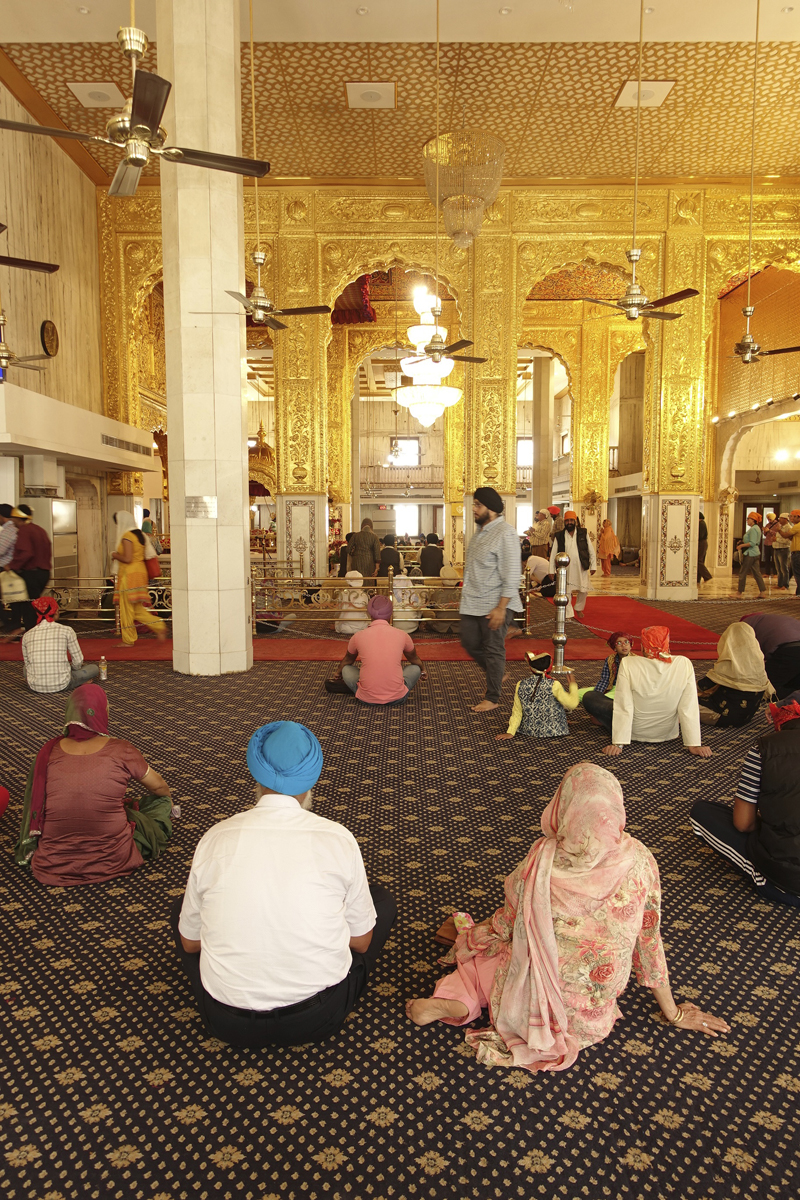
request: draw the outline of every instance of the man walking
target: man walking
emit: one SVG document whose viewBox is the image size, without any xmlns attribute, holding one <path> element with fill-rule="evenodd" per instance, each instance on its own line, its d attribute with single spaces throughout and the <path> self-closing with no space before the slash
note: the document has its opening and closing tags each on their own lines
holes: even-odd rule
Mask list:
<svg viewBox="0 0 800 1200">
<path fill-rule="evenodd" d="M 11 604 L 15 629 L 23 624 L 27 632 L 37 624 L 37 615 L 30 601 L 41 596 L 49 581 L 52 564 L 52 548 L 50 540 L 44 529 L 34 523 L 31 517 L 19 508 L 14 508 L 10 515 L 17 530 L 17 537 L 13 555 L 10 561 L 3 566 L 5 570 L 15 572 L 25 580 L 29 601 Z"/>
<path fill-rule="evenodd" d="M 560 553 L 566 553 L 570 560 L 567 576 L 567 589 L 569 600 L 565 615 L 570 618 L 584 610 L 589 588 L 589 576 L 595 574 L 597 565 L 595 548 L 587 533 L 586 529 L 579 525 L 577 515 L 573 510 L 567 510 L 564 514 L 564 529 L 555 533 L 550 558 L 550 571 L 555 574 L 555 558 Z M 572 596 L 576 591 L 577 597 L 573 611 Z"/>
<path fill-rule="evenodd" d="M 522 611 L 519 593 L 521 575 L 519 541 L 516 531 L 502 516 L 504 505 L 499 493 L 492 487 L 480 487 L 474 492 L 473 514 L 478 530 L 468 544 L 464 572 L 464 581 L 460 604 L 460 644 L 487 675 L 485 699 L 472 707 L 473 712 L 488 712 L 497 708 L 505 675 L 505 640 L 507 629 L 515 614 Z"/>
</svg>

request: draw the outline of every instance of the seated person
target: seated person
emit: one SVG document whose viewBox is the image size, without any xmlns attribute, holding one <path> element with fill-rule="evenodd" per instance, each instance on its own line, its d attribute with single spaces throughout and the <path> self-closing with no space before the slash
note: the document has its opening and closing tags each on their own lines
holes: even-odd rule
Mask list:
<svg viewBox="0 0 800 1200">
<path fill-rule="evenodd" d="M 583 704 L 588 713 L 612 734 L 612 742 L 602 750 L 604 755 L 617 756 L 633 741 L 656 743 L 672 740 L 681 732 L 685 747 L 695 756 L 711 757 L 711 749 L 701 745 L 699 706 L 695 678 L 691 662 L 683 656 L 670 657 L 669 648 L 669 631 L 667 627 L 654 626 L 643 629 L 641 635 L 643 657 L 627 655 L 620 663 L 617 676 L 615 698 L 611 700 L 595 691 L 589 692 L 583 697 Z"/>
<path fill-rule="evenodd" d="M 438 1020 L 457 1026 L 477 1020 L 487 1007 L 489 1027 L 469 1031 L 465 1038 L 481 1064 L 537 1070 L 568 1070 L 582 1049 L 605 1039 L 621 1014 L 616 1004 L 634 968 L 639 984 L 652 990 L 664 1023 L 715 1037 L 730 1030 L 728 1024 L 688 1002 L 677 1004 L 672 996 L 660 930 L 660 883 L 657 863 L 645 845 L 624 832 L 626 819 L 621 786 L 610 771 L 584 761 L 569 769 L 541 819 L 543 835 L 504 883 L 505 903 L 492 917 L 460 932 L 448 957 L 456 969 L 437 983 L 432 997 L 407 1001 L 406 1014 L 419 1026 Z"/>
<path fill-rule="evenodd" d="M 752 627 L 764 657 L 765 671 L 779 699 L 785 698 L 800 687 L 800 620 L 786 615 L 758 612 L 741 617 L 741 621 Z"/>
<path fill-rule="evenodd" d="M 461 579 L 455 567 L 445 565 L 441 568 L 440 575 L 441 583 L 439 587 L 429 592 L 429 600 L 435 619 L 430 622 L 430 628 L 434 631 L 442 634 L 452 632 L 459 633 L 459 614 L 461 583 Z"/>
<path fill-rule="evenodd" d="M 74 688 L 96 677 L 99 671 L 98 664 L 84 664 L 83 656 L 74 630 L 57 622 L 59 610 L 55 599 L 51 596 L 34 599 L 31 605 L 39 615 L 36 626 L 26 632 L 21 643 L 27 684 L 31 690 L 41 693 L 52 693 Z"/>
<path fill-rule="evenodd" d="M 560 682 L 550 677 L 551 657 L 548 653 L 537 655 L 528 652 L 527 657 L 533 676 L 519 681 L 516 686 L 513 706 L 507 732 L 496 735 L 496 740 L 512 739 L 519 730 L 523 736 L 542 738 L 565 736 L 569 734 L 566 712 L 577 708 L 579 701 L 577 683 L 571 670 L 567 675 L 568 691 L 564 690 Z"/>
<path fill-rule="evenodd" d="M 423 614 L 426 602 L 427 590 L 419 590 L 419 585 L 414 583 L 408 576 L 400 576 L 394 578 L 392 590 L 394 613 L 393 624 L 395 628 L 400 629 L 408 633 L 412 633 L 418 630 L 420 618 Z"/>
<path fill-rule="evenodd" d="M 550 598 L 554 596 L 556 591 L 556 575 L 550 571 L 549 559 L 544 558 L 532 553 L 528 558 L 525 568 L 528 574 L 531 591 L 545 598 Z"/>
<path fill-rule="evenodd" d="M 390 565 L 395 576 L 399 574 L 404 570 L 404 561 L 403 556 L 396 548 L 396 539 L 394 534 L 386 534 L 383 539 L 383 548 L 380 553 L 380 561 L 377 573 L 378 578 L 387 578 Z"/>
<path fill-rule="evenodd" d="M 143 865 L 145 858 L 157 858 L 166 845 L 172 831 L 170 790 L 163 778 L 149 766 L 139 751 L 128 741 L 108 736 L 108 701 L 104 689 L 96 684 L 84 684 L 73 691 L 66 705 L 64 735 L 43 745 L 28 776 L 20 836 L 14 855 L 18 865 L 29 863 L 34 877 L 44 885 L 69 886 L 103 882 L 129 874 Z M 138 801 L 126 801 L 126 791 L 131 778 L 141 783 L 151 796 Z"/>
<path fill-rule="evenodd" d="M 342 605 L 339 615 L 339 619 L 334 622 L 334 632 L 352 634 L 367 628 L 368 624 L 365 613 L 368 601 L 367 593 L 363 589 L 363 577 L 360 572 L 350 570 L 346 573 L 345 580 L 349 586 L 341 592 Z"/>
<path fill-rule="evenodd" d="M 712 669 L 697 683 L 701 722 L 723 728 L 744 726 L 752 720 L 762 701 L 774 691 L 765 671 L 764 658 L 752 626 L 739 621 L 729 625 L 720 638 L 717 649 L 717 660 Z"/>
<path fill-rule="evenodd" d="M 733 807 L 708 801 L 696 801 L 690 812 L 691 825 L 695 833 L 752 879 L 757 890 L 767 899 L 800 908 L 800 727 L 800 705 L 793 700 L 789 705 L 769 705 L 775 730 L 758 739 L 745 758 Z"/>
<path fill-rule="evenodd" d="M 444 552 L 435 533 L 429 533 L 426 540 L 426 544 L 421 550 L 419 556 L 419 566 L 424 577 L 438 577 L 444 564 Z"/>
<path fill-rule="evenodd" d="M 342 679 L 363 703 L 374 705 L 392 704 L 404 701 L 419 679 L 428 677 L 409 634 L 387 623 L 392 615 L 392 599 L 379 594 L 371 597 L 366 610 L 371 622 L 369 626 L 351 638 L 338 672 L 332 679 Z M 360 657 L 361 667 L 354 665 Z M 404 665 L 403 656 L 408 660 Z"/>
<path fill-rule="evenodd" d="M 597 684 L 592 688 L 580 689 L 579 694 L 581 700 L 588 693 L 592 691 L 613 700 L 616 688 L 616 680 L 620 664 L 623 659 L 635 653 L 632 648 L 633 637 L 623 632 L 613 632 L 607 640 L 607 644 L 613 652 L 605 661 Z"/>
<path fill-rule="evenodd" d="M 298 1045 L 320 1041 L 337 1033 L 369 983 L 379 954 L 397 917 L 396 903 L 384 888 L 369 886 L 357 841 L 344 826 L 312 813 L 312 789 L 322 772 L 323 756 L 319 741 L 305 726 L 289 721 L 277 721 L 259 728 L 250 739 L 246 762 L 256 785 L 256 806 L 211 826 L 197 845 L 183 900 L 176 900 L 171 915 L 176 947 L 208 1033 L 234 1046 L 258 1049 L 270 1045 Z"/>
</svg>

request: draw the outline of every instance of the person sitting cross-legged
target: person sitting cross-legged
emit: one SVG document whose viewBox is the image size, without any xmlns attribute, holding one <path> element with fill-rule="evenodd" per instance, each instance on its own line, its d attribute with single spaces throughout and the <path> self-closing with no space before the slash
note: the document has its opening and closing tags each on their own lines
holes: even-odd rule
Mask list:
<svg viewBox="0 0 800 1200">
<path fill-rule="evenodd" d="M 619 630 L 612 633 L 606 641 L 612 652 L 605 660 L 600 677 L 594 688 L 584 688 L 579 690 L 579 695 L 582 701 L 584 696 L 593 692 L 612 701 L 616 690 L 616 681 L 620 664 L 624 658 L 634 654 L 633 648 L 633 636 Z M 598 723 L 596 718 L 592 718 Z"/>
<path fill-rule="evenodd" d="M 698 696 L 692 662 L 683 656 L 670 656 L 668 627 L 655 626 L 642 629 L 641 638 L 643 657 L 627 656 L 619 663 L 614 700 L 594 691 L 584 694 L 583 703 L 585 710 L 611 733 L 612 742 L 602 750 L 605 755 L 618 756 L 624 747 L 632 742 L 658 743 L 672 740 L 681 733 L 685 747 L 695 756 L 711 757 L 711 749 L 702 745 Z"/>
<path fill-rule="evenodd" d="M 352 637 L 335 679 L 342 679 L 361 702 L 371 705 L 385 705 L 403 702 L 419 680 L 428 678 L 425 668 L 408 633 L 389 624 L 393 609 L 393 602 L 388 596 L 377 594 L 370 598 L 366 610 L 371 622 L 369 626 Z M 355 666 L 357 658 L 361 660 L 361 667 Z"/>
<path fill-rule="evenodd" d="M 800 746 L 800 706 L 794 698 L 790 703 L 768 708 L 775 729 L 758 739 L 745 758 L 732 808 L 709 801 L 697 801 L 689 813 L 694 833 L 752 880 L 758 892 L 769 900 L 800 908 Z"/>
<path fill-rule="evenodd" d="M 690 1003 L 673 1000 L 661 936 L 660 883 L 657 862 L 645 845 L 625 832 L 626 817 L 621 786 L 612 774 L 598 765 L 582 761 L 568 770 L 541 818 L 542 835 L 504 882 L 505 903 L 490 917 L 475 925 L 467 917 L 447 959 L 456 969 L 437 983 L 432 997 L 408 1000 L 405 1013 L 419 1026 L 437 1021 L 462 1026 L 479 1019 L 482 1009 L 488 1009 L 488 1027 L 468 1030 L 465 1041 L 483 1065 L 520 1068 L 530 1071 L 569 1069 L 582 1049 L 605 1039 L 621 1015 L 617 1002 L 634 969 L 639 985 L 651 989 L 665 1024 L 714 1036 L 731 1031 L 726 1022 Z"/>
<path fill-rule="evenodd" d="M 552 678 L 550 672 L 552 659 L 548 653 L 537 655 L 530 653 L 526 656 L 533 675 L 519 682 L 516 686 L 513 706 L 507 731 L 496 735 L 496 740 L 511 740 L 518 731 L 525 737 L 549 738 L 568 735 L 567 712 L 577 708 L 579 701 L 577 683 L 571 670 L 567 675 L 567 690 L 563 687 L 560 681 Z"/>
<path fill-rule="evenodd" d="M 38 615 L 37 625 L 25 633 L 21 643 L 27 684 L 31 690 L 40 693 L 52 693 L 74 688 L 97 677 L 100 668 L 95 663 L 85 664 L 74 629 L 57 622 L 59 610 L 56 599 L 48 596 L 34 599 L 31 604 Z"/>
<path fill-rule="evenodd" d="M 213 1036 L 233 1046 L 257 1049 L 270 1045 L 298 1045 L 320 1041 L 337 1033 L 370 981 L 378 957 L 397 917 L 396 902 L 384 888 L 369 885 L 355 836 L 342 825 L 312 813 L 312 789 L 322 772 L 323 754 L 319 741 L 305 726 L 289 721 L 276 721 L 257 729 L 247 747 L 247 766 L 256 784 L 256 806 L 216 824 L 202 837 L 195 852 L 183 900 L 175 901 L 171 915 L 176 947 L 207 1031 Z"/>
</svg>

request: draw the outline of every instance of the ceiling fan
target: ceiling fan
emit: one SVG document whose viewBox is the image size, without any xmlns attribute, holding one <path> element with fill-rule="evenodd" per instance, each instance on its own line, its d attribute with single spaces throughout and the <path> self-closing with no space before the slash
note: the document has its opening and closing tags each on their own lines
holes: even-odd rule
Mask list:
<svg viewBox="0 0 800 1200">
<path fill-rule="evenodd" d="M 0 309 L 0 381 L 8 368 L 20 368 L 37 371 L 44 370 L 45 366 L 33 365 L 43 361 L 45 365 L 49 360 L 50 356 L 43 354 L 31 356 L 18 356 L 11 351 L 4 338 L 4 331 L 6 323 L 6 316 Z"/>
<path fill-rule="evenodd" d="M 261 283 L 261 269 L 266 261 L 266 253 L 260 246 L 260 226 L 258 180 L 266 171 L 254 176 L 256 229 L 256 248 L 252 253 L 251 258 L 257 270 L 257 284 L 253 287 L 250 297 L 234 291 L 226 290 L 226 294 L 242 305 L 248 317 L 257 325 L 264 325 L 275 330 L 289 328 L 277 317 L 330 313 L 330 306 L 320 305 L 278 309 L 269 299 Z M 250 83 L 253 151 L 253 162 L 257 160 L 255 109 L 254 60 L 253 35 L 253 13 L 251 0 L 250 5 Z M 216 313 L 196 313 L 192 315 L 227 315 Z"/>
<path fill-rule="evenodd" d="M 110 145 L 124 151 L 124 158 L 118 167 L 109 188 L 110 196 L 131 196 L 135 194 L 142 171 L 153 155 L 175 162 L 249 176 L 262 177 L 270 170 L 267 162 L 174 146 L 164 146 L 168 133 L 160 124 L 172 86 L 170 82 L 153 73 L 137 70 L 137 65 L 149 46 L 145 32 L 135 27 L 135 0 L 131 0 L 131 26 L 119 28 L 117 39 L 123 54 L 131 62 L 133 78 L 132 96 L 120 111 L 106 122 L 106 137 L 1 119 L 0 128 L 31 134 Z"/>
<path fill-rule="evenodd" d="M 16 257 L 4 255 L 0 255 L 0 265 L 9 267 L 46 273 L 51 274 L 59 271 L 59 265 Z M 0 235 L 7 230 L 7 225 L 0 223 Z"/>
<path fill-rule="evenodd" d="M 746 328 L 741 340 L 734 345 L 734 354 L 730 357 L 738 357 L 743 364 L 757 363 L 766 356 L 800 351 L 800 346 L 763 350 L 750 331 L 750 320 L 754 312 L 754 306 L 751 301 L 752 255 L 754 190 L 755 146 L 755 134 L 758 70 L 760 11 L 760 0 L 757 0 L 753 80 L 753 97 L 751 127 L 751 154 L 749 216 L 747 302 L 741 313 L 746 317 Z"/>
<path fill-rule="evenodd" d="M 748 481 L 756 484 L 760 484 L 769 482 L 769 480 L 761 478 L 760 472 L 757 468 L 755 477 L 752 478 Z"/>
<path fill-rule="evenodd" d="M 698 289 L 686 288 L 654 300 L 649 300 L 643 289 L 636 281 L 636 265 L 640 260 L 642 251 L 636 245 L 638 206 L 639 162 L 641 113 L 644 0 L 640 0 L 640 25 L 638 55 L 638 81 L 637 96 L 633 210 L 632 244 L 626 255 L 632 269 L 632 278 L 623 295 L 616 301 L 599 300 L 589 297 L 582 297 L 585 301 L 622 311 L 628 320 L 633 321 L 641 316 L 656 320 L 670 321 L 679 319 L 683 314 L 655 311 L 675 303 L 698 296 Z"/>
</svg>

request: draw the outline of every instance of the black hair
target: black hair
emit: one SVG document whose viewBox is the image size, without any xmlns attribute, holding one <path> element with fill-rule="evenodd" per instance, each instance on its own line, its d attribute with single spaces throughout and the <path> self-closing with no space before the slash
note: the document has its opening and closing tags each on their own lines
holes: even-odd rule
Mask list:
<svg viewBox="0 0 800 1200">
<path fill-rule="evenodd" d="M 134 528 L 129 531 L 135 536 L 141 545 L 145 546 L 145 535 L 140 529 Z"/>
<path fill-rule="evenodd" d="M 354 535 L 354 531 L 351 531 L 346 534 L 345 540 L 348 545 Z"/>
<path fill-rule="evenodd" d="M 143 512 L 143 517 L 149 517 L 150 515 L 150 510 L 144 507 Z"/>
<path fill-rule="evenodd" d="M 392 547 L 395 545 L 396 539 L 394 534 L 388 534 L 384 536 L 383 541 L 384 546 L 388 547 Z"/>
<path fill-rule="evenodd" d="M 18 507 L 20 511 L 24 513 L 28 516 L 32 517 L 33 511 L 29 505 L 25 504 L 20 504 Z"/>
<path fill-rule="evenodd" d="M 427 536 L 427 544 L 434 544 L 438 545 L 439 537 L 434 533 L 429 533 Z"/>
<path fill-rule="evenodd" d="M 12 510 L 12 506 L 4 503 L 5 504 L 0 504 L 0 516 L 7 518 L 11 517 Z"/>
</svg>

